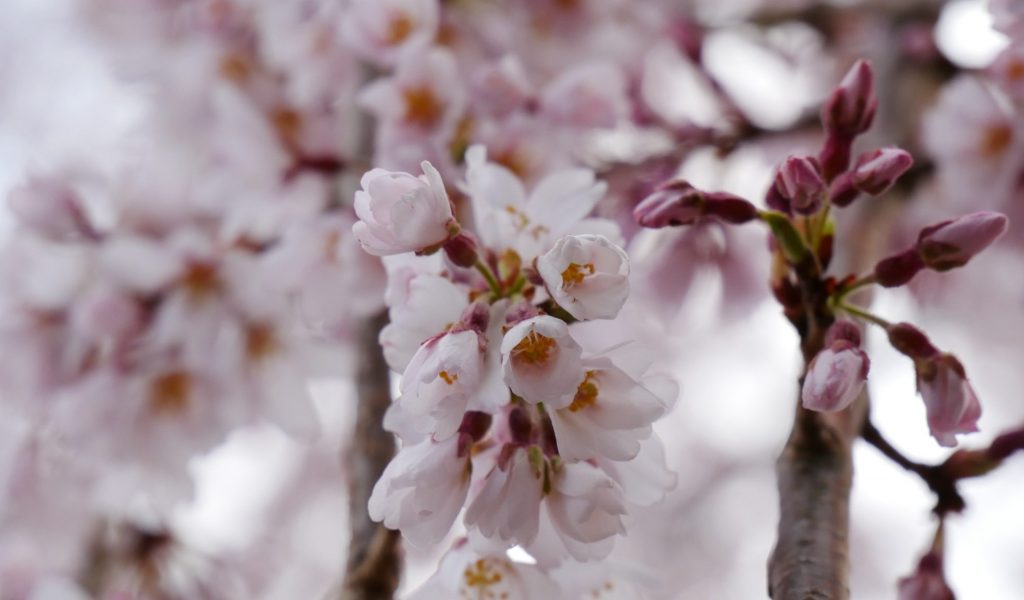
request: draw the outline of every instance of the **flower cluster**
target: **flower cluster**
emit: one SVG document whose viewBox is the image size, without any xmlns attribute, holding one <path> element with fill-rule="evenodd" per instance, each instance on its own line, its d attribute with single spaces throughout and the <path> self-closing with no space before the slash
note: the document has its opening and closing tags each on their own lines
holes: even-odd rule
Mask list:
<svg viewBox="0 0 1024 600">
<path fill-rule="evenodd" d="M 845 208 L 863 196 L 878 196 L 889 190 L 913 165 L 911 156 L 900 148 L 884 148 L 868 151 L 853 160 L 852 149 L 855 139 L 870 128 L 877 108 L 871 65 L 862 61 L 856 63 L 824 104 L 821 115 L 826 135 L 822 150 L 815 156 L 791 156 L 782 162 L 764 200 L 769 210 L 758 210 L 752 203 L 724 192 L 706 193 L 683 181 L 668 182 L 635 208 L 636 221 L 646 227 L 690 225 L 709 220 L 732 225 L 760 220 L 771 229 L 774 259 L 772 289 L 791 321 L 805 337 L 821 336 L 823 348 L 810 359 L 802 385 L 802 404 L 806 409 L 828 412 L 844 410 L 856 400 L 864 386 L 871 362 L 861 347 L 861 331 L 854 322 L 836 318 L 845 315 L 884 327 L 894 347 L 914 361 L 919 391 L 926 405 L 930 432 L 942 446 L 955 446 L 956 435 L 975 431 L 982 410 L 961 364 L 953 355 L 938 351 L 923 333 L 907 324 L 892 324 L 847 300 L 851 294 L 867 286 L 897 287 L 907 284 L 921 270 L 945 271 L 960 267 L 997 240 L 1007 229 L 1008 219 L 999 213 L 979 212 L 924 227 L 912 248 L 881 260 L 868 275 L 828 276 L 836 227 L 833 208 Z"/>
<path fill-rule="evenodd" d="M 399 391 L 384 422 L 402 440 L 402 447 L 377 484 L 370 502 L 370 516 L 401 532 L 414 545 L 436 544 L 446 537 L 465 506 L 464 523 L 472 539 L 492 549 L 521 546 L 547 568 L 569 557 L 581 561 L 606 557 L 623 528 L 629 506 L 659 500 L 675 479 L 665 470 L 660 443 L 650 427 L 674 402 L 675 388 L 671 382 L 649 374 L 633 346 L 591 347 L 573 335 L 577 322 L 615 318 L 628 296 L 629 263 L 613 222 L 586 218 L 605 190 L 589 170 L 575 169 L 553 172 L 529 190 L 509 169 L 488 161 L 482 146 L 468 149 L 468 166 L 461 189 L 471 200 L 472 227 L 456 221 L 445 187 L 430 163 L 424 163 L 421 177 L 377 169 L 366 174 L 355 201 L 361 219 L 353 228 L 367 252 L 388 254 L 390 322 L 380 338 L 390 367 L 401 374 Z"/>
</svg>

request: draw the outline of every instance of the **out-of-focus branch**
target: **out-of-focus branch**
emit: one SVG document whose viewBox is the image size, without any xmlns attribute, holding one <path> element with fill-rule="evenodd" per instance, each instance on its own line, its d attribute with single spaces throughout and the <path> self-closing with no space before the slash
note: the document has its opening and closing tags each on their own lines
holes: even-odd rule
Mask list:
<svg viewBox="0 0 1024 600">
<path fill-rule="evenodd" d="M 400 537 L 398 533 L 372 521 L 369 516 L 367 506 L 373 487 L 395 452 L 394 437 L 382 427 L 384 415 L 390 403 L 389 371 L 378 344 L 379 331 L 386 323 L 386 313 L 362 323 L 358 338 L 359 362 L 356 378 L 358 405 L 354 431 L 346 455 L 349 479 L 349 508 L 351 536 L 346 573 L 339 599 L 344 600 L 392 599 L 400 579 L 401 563 Z"/>
</svg>

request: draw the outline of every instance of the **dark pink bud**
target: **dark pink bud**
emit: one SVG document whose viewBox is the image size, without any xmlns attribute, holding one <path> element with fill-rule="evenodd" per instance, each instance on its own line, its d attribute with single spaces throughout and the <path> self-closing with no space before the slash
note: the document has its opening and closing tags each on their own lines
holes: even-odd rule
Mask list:
<svg viewBox="0 0 1024 600">
<path fill-rule="evenodd" d="M 817 211 L 825 197 L 826 186 L 819 172 L 819 166 L 814 158 L 791 156 L 781 165 L 775 180 L 775 185 L 780 195 L 788 200 L 793 210 L 798 213 L 805 214 L 811 214 Z"/>
<path fill-rule="evenodd" d="M 842 174 L 833 181 L 830 187 L 830 198 L 832 204 L 841 207 L 845 207 L 850 205 L 861 196 L 861 190 L 857 188 L 854 182 L 854 175 L 851 171 Z"/>
<path fill-rule="evenodd" d="M 883 148 L 864 153 L 859 156 L 855 164 L 852 175 L 853 184 L 861 191 L 876 196 L 880 195 L 889 189 L 913 164 L 913 157 L 907 152 L 898 148 Z"/>
<path fill-rule="evenodd" d="M 933 346 L 927 336 L 916 327 L 908 323 L 898 323 L 887 328 L 887 332 L 890 343 L 896 350 L 916 361 L 931 358 L 939 354 L 938 349 Z"/>
<path fill-rule="evenodd" d="M 663 184 L 654 192 L 636 206 L 633 213 L 634 218 L 639 225 L 650 228 L 660 228 L 668 226 L 690 225 L 697 221 L 704 213 L 705 198 L 703 193 L 684 180 L 675 180 Z"/>
<path fill-rule="evenodd" d="M 1005 233 L 1008 226 L 1008 218 L 1000 213 L 990 212 L 977 212 L 959 218 L 934 225 L 922 230 L 917 243 L 917 250 L 923 263 L 929 268 L 938 271 L 944 271 L 965 265 L 971 258 L 985 249 Z"/>
<path fill-rule="evenodd" d="M 955 596 L 944 579 L 941 554 L 936 551 L 932 551 L 922 557 L 914 573 L 907 577 L 900 579 L 898 591 L 898 600 L 955 600 Z"/>
<path fill-rule="evenodd" d="M 738 224 L 749 222 L 758 218 L 758 209 L 750 202 L 735 195 L 724 192 L 712 192 L 705 195 L 705 215 L 715 217 L 727 223 Z"/>
<path fill-rule="evenodd" d="M 874 271 L 874 276 L 878 284 L 884 287 L 897 287 L 908 283 L 919 272 L 925 267 L 917 249 L 913 248 L 889 257 L 876 264 Z"/>
<path fill-rule="evenodd" d="M 873 72 L 869 62 L 859 59 L 851 68 L 823 105 L 821 115 L 826 131 L 830 134 L 838 134 L 844 137 L 853 137 L 867 130 L 870 126 L 877 110 L 878 102 L 874 92 Z"/>
<path fill-rule="evenodd" d="M 691 225 L 705 217 L 713 217 L 728 223 L 737 224 L 748 222 L 757 218 L 758 210 L 753 204 L 742 198 L 725 192 L 716 192 L 706 193 L 693 187 L 690 183 L 680 180 L 675 180 L 662 185 L 653 193 L 643 200 L 634 210 L 634 218 L 642 227 L 657 228 L 668 226 Z"/>
<path fill-rule="evenodd" d="M 465 268 L 473 267 L 476 263 L 478 259 L 478 244 L 472 235 L 464 231 L 459 233 L 445 242 L 443 248 L 448 258 L 454 265 Z"/>
<path fill-rule="evenodd" d="M 790 215 L 792 211 L 789 200 L 780 194 L 777 187 L 773 181 L 768 190 L 765 197 L 765 203 L 768 208 Z"/>
</svg>

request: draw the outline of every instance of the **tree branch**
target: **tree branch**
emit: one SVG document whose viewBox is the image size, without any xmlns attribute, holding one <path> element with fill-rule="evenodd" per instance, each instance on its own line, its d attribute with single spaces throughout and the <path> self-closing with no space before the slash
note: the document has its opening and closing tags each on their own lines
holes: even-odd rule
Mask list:
<svg viewBox="0 0 1024 600">
<path fill-rule="evenodd" d="M 358 411 L 350 446 L 346 451 L 349 479 L 349 520 L 351 532 L 347 568 L 339 600 L 371 600 L 392 598 L 400 580 L 401 564 L 400 534 L 370 520 L 367 505 L 375 483 L 395 453 L 394 437 L 382 427 L 384 415 L 391 402 L 388 366 L 384 360 L 378 341 L 380 329 L 386 324 L 386 313 L 381 314 L 363 323 L 358 337 L 359 362 L 356 380 L 358 399 Z"/>
</svg>

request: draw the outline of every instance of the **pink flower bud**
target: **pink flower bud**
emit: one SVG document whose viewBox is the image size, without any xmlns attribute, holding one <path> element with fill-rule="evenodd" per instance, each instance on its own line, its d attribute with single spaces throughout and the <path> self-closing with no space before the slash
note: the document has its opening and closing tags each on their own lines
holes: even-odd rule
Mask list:
<svg viewBox="0 0 1024 600">
<path fill-rule="evenodd" d="M 832 204 L 839 207 L 844 207 L 848 206 L 858 199 L 861 195 L 861 190 L 854 184 L 854 172 L 846 172 L 835 179 L 830 186 L 830 199 Z"/>
<path fill-rule="evenodd" d="M 928 337 L 916 327 L 908 323 L 899 323 L 888 327 L 887 332 L 890 343 L 897 351 L 909 357 L 915 361 L 932 358 L 939 354 L 939 350 L 932 345 Z"/>
<path fill-rule="evenodd" d="M 959 218 L 934 225 L 922 230 L 917 243 L 917 250 L 922 260 L 927 267 L 937 271 L 944 271 L 965 265 L 969 260 L 993 243 L 1005 232 L 1008 226 L 1008 218 L 1000 213 L 990 212 L 977 212 Z"/>
<path fill-rule="evenodd" d="M 714 192 L 706 193 L 693 187 L 690 183 L 682 180 L 673 180 L 661 185 L 657 190 L 642 201 L 634 210 L 634 218 L 642 227 L 659 228 L 667 226 L 691 225 L 704 217 L 713 217 L 730 224 L 741 224 L 756 219 L 758 215 L 758 209 L 747 200 L 726 192 Z"/>
<path fill-rule="evenodd" d="M 981 406 L 960 362 L 952 354 L 942 354 L 929 360 L 918 362 L 916 366 L 918 390 L 925 402 L 930 432 L 940 445 L 952 448 L 957 443 L 955 435 L 978 431 L 977 422 L 981 415 Z"/>
<path fill-rule="evenodd" d="M 941 555 L 934 551 L 923 556 L 915 572 L 899 581 L 899 592 L 898 600 L 955 600 L 955 596 L 945 580 L 943 572 Z"/>
<path fill-rule="evenodd" d="M 355 193 L 354 209 L 359 219 L 353 226 L 353 233 L 365 251 L 378 256 L 435 250 L 443 243 L 458 233 L 459 227 L 453 215 L 451 205 L 439 172 L 428 162 L 424 161 L 422 167 L 424 174 L 419 177 L 406 173 L 374 169 L 364 174 L 361 180 L 361 189 Z"/>
<path fill-rule="evenodd" d="M 814 158 L 791 156 L 783 163 L 778 172 L 775 181 L 776 188 L 781 196 L 788 199 L 793 210 L 802 214 L 811 214 L 817 211 L 825 197 L 826 186 L 819 172 L 819 166 Z"/>
<path fill-rule="evenodd" d="M 852 182 L 858 190 L 874 196 L 880 195 L 889 189 L 901 175 L 905 173 L 913 164 L 913 157 L 907 152 L 898 148 L 883 148 L 864 153 L 858 157 L 852 175 Z"/>
<path fill-rule="evenodd" d="M 661 185 L 657 190 L 642 201 L 635 208 L 633 213 L 635 221 L 641 226 L 651 228 L 660 228 L 668 226 L 691 225 L 703 215 L 704 209 L 704 194 L 685 181 L 679 180 L 673 180 Z"/>
<path fill-rule="evenodd" d="M 878 284 L 884 287 L 897 287 L 908 283 L 916 274 L 922 270 L 925 266 L 916 248 L 913 248 L 889 257 L 877 263 L 874 269 L 874 276 Z"/>
<path fill-rule="evenodd" d="M 477 243 L 471 234 L 464 232 L 460 232 L 459 234 L 445 242 L 443 246 L 444 251 L 451 263 L 457 266 L 465 268 L 469 268 L 474 266 L 478 260 Z"/>
<path fill-rule="evenodd" d="M 877 109 L 878 101 L 874 92 L 873 72 L 869 62 L 860 59 L 852 67 L 824 104 L 821 115 L 825 127 L 829 134 L 837 134 L 843 137 L 852 137 L 864 132 L 870 127 Z"/>
<path fill-rule="evenodd" d="M 842 410 L 851 404 L 862 391 L 870 366 L 870 361 L 865 352 L 847 340 L 838 340 L 815 356 L 808 367 L 802 390 L 802 402 L 805 409 L 823 412 L 834 412 Z"/>
</svg>

